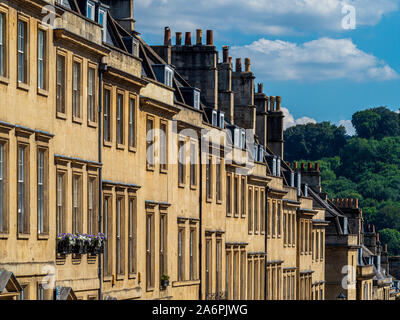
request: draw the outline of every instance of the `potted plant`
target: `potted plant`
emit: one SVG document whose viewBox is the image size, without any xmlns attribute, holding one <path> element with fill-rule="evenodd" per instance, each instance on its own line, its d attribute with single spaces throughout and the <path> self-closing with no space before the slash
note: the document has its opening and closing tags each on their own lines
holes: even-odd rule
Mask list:
<svg viewBox="0 0 400 320">
<path fill-rule="evenodd" d="M 88 236 L 88 252 L 92 254 L 99 254 L 104 252 L 104 244 L 105 238 L 104 234 L 100 233 L 99 232 L 96 236 L 92 235 Z"/>
<path fill-rule="evenodd" d="M 57 253 L 62 254 L 69 254 L 72 252 L 72 248 L 75 244 L 75 240 L 73 235 L 69 233 L 68 234 L 64 233 L 63 234 L 59 234 L 57 237 Z"/>
<path fill-rule="evenodd" d="M 168 285 L 169 287 L 169 279 L 170 277 L 168 275 L 164 274 L 161 277 L 161 286 L 164 290 Z"/>
<path fill-rule="evenodd" d="M 75 254 L 84 254 L 85 244 L 86 239 L 85 235 L 82 235 L 78 233 L 77 233 L 73 235 L 73 236 L 75 240 L 75 243 L 72 248 L 72 252 Z"/>
</svg>

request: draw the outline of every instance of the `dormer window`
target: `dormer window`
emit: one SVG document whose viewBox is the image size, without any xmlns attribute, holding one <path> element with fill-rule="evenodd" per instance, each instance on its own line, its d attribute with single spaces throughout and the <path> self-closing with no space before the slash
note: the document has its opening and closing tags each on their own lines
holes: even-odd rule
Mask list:
<svg viewBox="0 0 400 320">
<path fill-rule="evenodd" d="M 86 14 L 87 18 L 92 19 L 90 20 L 95 20 L 95 4 L 91 1 L 87 1 Z"/>
<path fill-rule="evenodd" d="M 218 124 L 217 120 L 218 122 L 217 112 L 218 111 L 214 110 L 212 112 L 212 124 L 213 126 L 217 126 Z"/>
<path fill-rule="evenodd" d="M 186 104 L 193 107 L 197 109 L 200 109 L 200 90 L 196 88 L 190 87 L 181 87 L 180 90 L 182 94 Z"/>
<path fill-rule="evenodd" d="M 102 8 L 99 8 L 98 18 L 98 22 L 102 27 L 102 41 L 105 42 L 106 42 L 106 38 L 107 22 L 107 13 L 106 9 Z"/>
<path fill-rule="evenodd" d="M 157 80 L 162 83 L 170 87 L 173 87 L 173 80 L 174 72 L 170 65 L 153 65 L 153 69 L 155 73 Z"/>
<path fill-rule="evenodd" d="M 200 92 L 196 90 L 194 90 L 193 97 L 193 107 L 197 109 L 200 109 Z"/>
<path fill-rule="evenodd" d="M 219 121 L 218 126 L 222 129 L 224 129 L 224 114 L 223 112 L 219 112 L 219 119 L 218 119 Z"/>
<path fill-rule="evenodd" d="M 245 130 L 242 129 L 241 132 L 240 147 L 243 149 L 245 149 L 246 138 L 246 134 Z"/>
</svg>

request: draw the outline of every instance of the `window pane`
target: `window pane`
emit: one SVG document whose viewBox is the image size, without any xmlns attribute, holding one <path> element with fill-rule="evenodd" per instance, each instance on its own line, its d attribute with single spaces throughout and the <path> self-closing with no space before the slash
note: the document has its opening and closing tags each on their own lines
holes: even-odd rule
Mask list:
<svg viewBox="0 0 400 320">
<path fill-rule="evenodd" d="M 3 201 L 4 197 L 4 174 L 5 170 L 4 153 L 4 144 L 0 144 L 0 232 L 4 232 L 4 205 Z"/>
<path fill-rule="evenodd" d="M 166 170 L 167 168 L 167 127 L 165 123 L 161 123 L 160 126 L 160 168 Z"/>
<path fill-rule="evenodd" d="M 117 100 L 117 143 L 119 144 L 123 144 L 123 138 L 124 134 L 123 129 L 123 95 L 119 94 L 118 93 Z"/>
<path fill-rule="evenodd" d="M 57 58 L 57 108 L 57 112 L 64 113 L 65 113 L 65 83 L 64 85 L 65 77 L 65 60 L 64 56 L 58 55 Z"/>
<path fill-rule="evenodd" d="M 94 122 L 96 121 L 95 108 L 95 70 L 91 68 L 89 68 L 88 75 L 88 115 L 89 119 L 87 120 Z"/>
<path fill-rule="evenodd" d="M 104 136 L 104 140 L 107 141 L 111 141 L 110 128 L 110 91 L 106 89 L 104 91 Z"/>
<path fill-rule="evenodd" d="M 38 233 L 40 234 L 44 232 L 44 155 L 44 151 L 40 150 L 38 154 Z"/>
<path fill-rule="evenodd" d="M 46 41 L 46 36 L 45 31 L 39 29 L 38 32 L 38 88 L 43 89 L 45 89 L 45 59 L 46 47 L 45 49 Z"/>
<path fill-rule="evenodd" d="M 5 37 L 5 17 L 3 13 L 0 13 L 0 76 L 4 76 L 5 74 L 5 45 L 4 41 Z"/>
<path fill-rule="evenodd" d="M 134 99 L 130 99 L 129 112 L 129 145 L 130 147 L 134 147 L 135 145 L 135 112 L 135 101 Z"/>
<path fill-rule="evenodd" d="M 18 81 L 24 83 L 26 83 L 26 32 L 26 23 L 22 21 L 19 20 L 18 23 Z"/>
<path fill-rule="evenodd" d="M 73 116 L 76 117 L 80 118 L 80 94 L 81 90 L 80 85 L 81 87 L 80 80 L 81 76 L 80 74 L 81 70 L 81 66 L 80 63 L 74 62 L 73 67 Z"/>
<path fill-rule="evenodd" d="M 21 233 L 25 232 L 24 231 L 24 216 L 25 212 L 24 208 L 25 194 L 25 185 L 24 176 L 25 172 L 24 163 L 25 151 L 23 147 L 19 147 L 18 152 L 18 231 Z"/>
</svg>

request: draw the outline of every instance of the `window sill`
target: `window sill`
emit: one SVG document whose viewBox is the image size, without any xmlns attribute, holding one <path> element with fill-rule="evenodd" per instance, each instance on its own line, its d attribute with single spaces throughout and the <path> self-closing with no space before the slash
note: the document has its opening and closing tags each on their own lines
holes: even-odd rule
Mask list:
<svg viewBox="0 0 400 320">
<path fill-rule="evenodd" d="M 97 122 L 95 122 L 88 120 L 87 124 L 89 126 L 87 127 L 97 128 Z"/>
<path fill-rule="evenodd" d="M 222 200 L 218 200 L 217 199 L 216 204 L 221 205 L 223 204 L 223 201 Z"/>
<path fill-rule="evenodd" d="M 206 201 L 208 203 L 212 203 L 213 198 L 212 200 L 212 198 L 207 198 Z"/>
<path fill-rule="evenodd" d="M 197 190 L 197 186 L 195 185 L 191 185 L 190 188 L 192 190 Z"/>
<path fill-rule="evenodd" d="M 146 287 L 146 292 L 154 292 L 155 288 L 154 290 L 154 287 L 148 287 L 147 289 Z"/>
<path fill-rule="evenodd" d="M 112 147 L 112 143 L 113 142 L 104 140 L 103 143 L 104 146 L 106 147 L 110 147 L 111 148 Z"/>
<path fill-rule="evenodd" d="M 147 165 L 146 168 L 147 172 L 148 171 L 154 172 L 155 171 L 155 167 L 153 166 L 151 166 Z"/>
<path fill-rule="evenodd" d="M 125 279 L 125 275 L 124 274 L 120 274 L 116 276 L 116 280 L 119 281 L 121 281 Z"/>
<path fill-rule="evenodd" d="M 117 143 L 116 148 L 118 150 L 125 150 L 125 145 Z"/>
<path fill-rule="evenodd" d="M 137 150 L 136 147 L 129 146 L 128 150 L 131 152 L 136 153 Z"/>
<path fill-rule="evenodd" d="M 1 76 L 0 77 L 0 83 L 5 85 L 9 85 L 9 78 Z"/>
<path fill-rule="evenodd" d="M 172 283 L 172 287 L 176 287 L 191 286 L 198 285 L 200 284 L 200 280 L 183 280 L 181 281 L 173 281 Z"/>
<path fill-rule="evenodd" d="M 30 234 L 22 234 L 18 233 L 17 238 L 17 240 L 28 240 L 30 236 Z"/>
<path fill-rule="evenodd" d="M 166 169 L 161 169 L 160 167 L 160 173 L 163 174 L 167 174 L 168 172 L 168 170 Z"/>
<path fill-rule="evenodd" d="M 112 280 L 112 276 L 110 275 L 108 276 L 104 276 L 103 278 L 103 282 L 111 282 Z"/>
<path fill-rule="evenodd" d="M 230 213 L 226 213 L 226 217 L 231 218 L 232 216 L 232 214 Z"/>
<path fill-rule="evenodd" d="M 8 239 L 9 235 L 6 233 L 0 233 L 0 239 Z"/>
<path fill-rule="evenodd" d="M 67 119 L 67 115 L 66 114 L 61 112 L 57 112 L 56 115 L 56 117 L 60 119 L 65 120 Z"/>
<path fill-rule="evenodd" d="M 38 240 L 49 240 L 49 235 L 47 234 L 38 234 L 37 237 Z"/>
<path fill-rule="evenodd" d="M 44 97 L 48 97 L 49 94 L 48 90 L 39 88 L 37 88 L 37 94 Z"/>
<path fill-rule="evenodd" d="M 17 88 L 25 91 L 29 91 L 30 87 L 29 85 L 25 83 L 17 82 Z"/>
<path fill-rule="evenodd" d="M 76 123 L 81 125 L 83 122 L 81 118 L 74 116 L 72 118 L 72 122 Z"/>
<path fill-rule="evenodd" d="M 180 188 L 185 188 L 186 185 L 181 183 L 179 183 L 178 186 Z"/>
<path fill-rule="evenodd" d="M 136 279 L 137 278 L 137 274 L 135 273 L 129 273 L 128 275 L 128 279 Z"/>
</svg>

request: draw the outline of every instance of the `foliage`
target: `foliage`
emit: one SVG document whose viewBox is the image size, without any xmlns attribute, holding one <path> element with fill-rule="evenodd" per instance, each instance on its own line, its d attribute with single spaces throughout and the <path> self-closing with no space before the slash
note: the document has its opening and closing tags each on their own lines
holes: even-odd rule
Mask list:
<svg viewBox="0 0 400 320">
<path fill-rule="evenodd" d="M 358 135 L 351 137 L 345 136 L 343 130 L 327 122 L 320 123 L 315 125 L 302 125 L 290 128 L 285 131 L 285 139 L 286 159 L 291 162 L 297 160 L 301 162 L 318 161 L 320 165 L 323 191 L 327 193 L 330 198 L 358 198 L 362 209 L 365 223 L 374 224 L 382 236 L 383 243 L 388 243 L 389 251 L 393 254 L 400 254 L 400 123 L 399 114 L 383 107 L 356 112 L 351 119 Z"/>
</svg>

